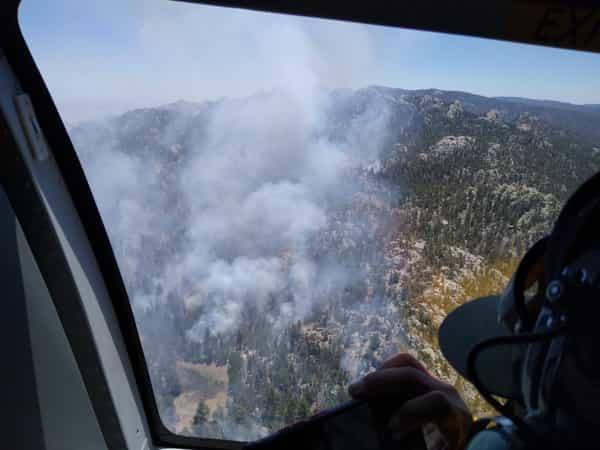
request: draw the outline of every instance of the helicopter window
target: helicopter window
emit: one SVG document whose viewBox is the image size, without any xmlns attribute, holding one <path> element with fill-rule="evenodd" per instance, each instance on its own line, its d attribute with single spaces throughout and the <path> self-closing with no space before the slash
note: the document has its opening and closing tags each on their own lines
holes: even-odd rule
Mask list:
<svg viewBox="0 0 600 450">
<path fill-rule="evenodd" d="M 437 375 L 457 385 L 476 413 L 486 409 L 476 392 L 445 364 L 437 346 L 436 329 L 447 312 L 467 299 L 503 289 L 525 249 L 549 229 L 567 195 L 600 167 L 600 86 L 598 58 L 588 54 L 465 37 L 165 1 L 46 2 L 26 0 L 20 8 L 22 29 L 75 146 L 110 238 L 129 295 L 161 418 L 167 428 L 177 434 L 227 440 L 251 440 L 346 399 L 347 383 L 397 351 L 412 351 Z"/>
</svg>

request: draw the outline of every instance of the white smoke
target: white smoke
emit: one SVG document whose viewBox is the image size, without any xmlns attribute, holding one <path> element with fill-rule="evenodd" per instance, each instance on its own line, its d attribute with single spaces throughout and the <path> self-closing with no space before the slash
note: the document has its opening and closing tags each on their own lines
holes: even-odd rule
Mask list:
<svg viewBox="0 0 600 450">
<path fill-rule="evenodd" d="M 95 199 L 100 210 L 102 219 L 109 232 L 113 246 L 117 252 L 120 268 L 126 277 L 134 275 L 139 263 L 139 256 L 142 245 L 142 236 L 153 233 L 152 223 L 157 214 L 148 207 L 146 200 L 149 193 L 153 190 L 149 179 L 146 175 L 150 168 L 144 160 L 125 153 L 119 149 L 113 125 L 107 122 L 88 124 L 84 129 L 78 128 L 72 136 Z"/>
<path fill-rule="evenodd" d="M 184 98 L 190 100 L 225 97 L 243 98 L 257 92 L 283 88 L 298 96 L 303 101 L 310 101 L 314 87 L 337 88 L 354 88 L 364 85 L 374 78 L 373 30 L 361 24 L 329 21 L 227 8 L 183 4 L 158 0 L 135 0 L 140 4 L 143 21 L 136 36 L 142 53 L 150 66 L 161 68 L 159 77 L 151 73 L 146 75 L 149 80 L 161 79 L 159 90 L 143 80 L 130 86 L 138 96 L 146 96 L 152 104 L 168 95 L 170 99 Z"/>
<path fill-rule="evenodd" d="M 226 99 L 200 104 L 180 103 L 145 111 L 134 111 L 99 124 L 80 126 L 70 131 L 112 242 L 135 309 L 140 311 L 171 302 L 191 311 L 201 312 L 184 333 L 191 342 L 202 342 L 206 335 L 235 333 L 244 322 L 244 314 L 250 306 L 271 323 L 274 332 L 309 316 L 315 307 L 328 300 L 328 293 L 342 288 L 358 274 L 349 271 L 347 261 L 316 260 L 314 254 L 317 238 L 329 227 L 332 213 L 346 206 L 353 192 L 360 189 L 351 169 L 376 159 L 390 132 L 391 104 L 373 91 L 366 100 L 349 111 L 332 111 L 336 99 L 353 96 L 353 91 L 331 93 L 331 83 L 346 84 L 354 69 L 369 60 L 361 57 L 366 46 L 358 46 L 356 55 L 317 45 L 320 41 L 289 19 L 268 25 L 256 38 L 258 59 L 266 62 L 264 68 L 274 85 L 274 89 L 239 99 Z M 169 342 L 176 333 L 154 322 L 140 327 L 157 327 L 149 331 Z M 160 261 L 154 260 L 159 247 Z"/>
<path fill-rule="evenodd" d="M 301 319 L 309 309 L 310 296 L 307 288 L 316 283 L 313 265 L 306 255 L 307 239 L 326 224 L 324 199 L 348 165 L 348 158 L 339 150 L 317 137 L 314 118 L 318 111 L 308 108 L 286 93 L 278 92 L 235 102 L 223 102 L 214 112 L 207 127 L 202 145 L 192 149 L 192 158 L 182 178 L 183 190 L 191 207 L 190 236 L 195 245 L 185 257 L 183 271 L 198 275 L 200 289 L 204 294 L 204 309 L 211 312 L 202 316 L 189 336 L 198 339 L 205 334 L 205 329 L 219 331 L 234 329 L 243 309 L 240 304 L 249 300 L 260 307 L 291 284 L 294 302 L 286 305 L 291 319 Z M 281 257 L 284 252 L 293 254 L 288 268 Z M 226 325 L 217 320 L 226 317 Z"/>
<path fill-rule="evenodd" d="M 135 280 L 141 273 L 153 275 L 145 278 L 146 288 L 130 291 L 135 306 L 144 309 L 155 303 L 175 297 L 189 307 L 202 307 L 202 315 L 188 334 L 191 339 L 200 341 L 207 331 L 216 334 L 236 329 L 242 317 L 245 303 L 250 302 L 260 310 L 286 289 L 292 295 L 274 311 L 268 311 L 277 327 L 305 318 L 320 297 L 321 283 L 343 285 L 346 275 L 341 265 L 325 267 L 314 262 L 308 248 L 310 242 L 327 224 L 328 213 L 345 205 L 349 192 L 358 188 L 350 177 L 350 169 L 376 156 L 388 132 L 389 109 L 383 102 L 375 101 L 354 115 L 343 139 L 332 140 L 325 131 L 330 95 L 319 87 L 309 89 L 306 84 L 301 89 L 309 95 L 279 90 L 242 99 L 221 101 L 211 107 L 207 120 L 198 128 L 193 127 L 195 114 L 193 109 L 169 124 L 157 140 L 168 148 L 177 148 L 173 142 L 188 134 L 186 154 L 174 188 L 187 214 L 172 218 L 163 213 L 170 200 L 162 187 L 164 158 L 157 161 L 152 155 L 140 156 L 115 148 L 118 133 L 109 124 L 74 129 L 72 133 L 113 243 L 126 281 Z M 145 256 L 151 249 L 143 247 L 171 238 L 176 223 L 185 232 L 185 243 L 158 273 L 150 269 Z M 146 123 L 134 113 L 127 120 L 127 132 L 157 133 L 153 123 Z M 151 237 L 144 245 L 142 235 Z"/>
<path fill-rule="evenodd" d="M 251 302 L 260 309 L 285 289 L 291 290 L 291 300 L 282 304 L 274 320 L 279 326 L 288 321 L 303 319 L 310 311 L 318 289 L 317 272 L 326 269 L 316 267 L 307 252 L 308 239 L 325 226 L 327 209 L 338 207 L 330 201 L 340 197 L 340 190 L 349 189 L 341 183 L 352 163 L 350 155 L 360 154 L 375 157 L 386 133 L 389 114 L 385 103 L 376 103 L 355 116 L 345 141 L 334 143 L 322 134 L 330 99 L 326 86 L 361 71 L 355 66 L 368 62 L 364 45 L 357 45 L 357 54 L 323 52 L 316 39 L 294 21 L 282 19 L 271 22 L 256 36 L 257 58 L 264 63 L 267 75 L 278 81 L 276 90 L 242 99 L 219 102 L 211 112 L 208 122 L 191 140 L 187 165 L 181 176 L 181 189 L 190 208 L 189 245 L 179 264 L 169 268 L 168 280 L 194 280 L 195 306 L 202 306 L 203 314 L 188 336 L 200 341 L 207 331 L 217 333 L 235 329 L 242 318 L 244 302 Z M 291 255 L 287 263 L 282 258 L 282 253 Z"/>
</svg>

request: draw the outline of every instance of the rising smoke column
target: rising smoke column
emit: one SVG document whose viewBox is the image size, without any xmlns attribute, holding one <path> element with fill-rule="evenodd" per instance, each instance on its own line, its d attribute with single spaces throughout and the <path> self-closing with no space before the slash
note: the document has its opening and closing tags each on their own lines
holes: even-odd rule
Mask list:
<svg viewBox="0 0 600 450">
<path fill-rule="evenodd" d="M 339 91 L 333 95 L 322 80 L 335 81 L 335 61 L 320 53 L 303 30 L 288 24 L 267 30 L 257 39 L 260 53 L 277 57 L 276 69 L 284 86 L 237 100 L 227 99 L 199 105 L 181 104 L 129 113 L 98 124 L 80 127 L 71 132 L 95 194 L 137 314 L 163 304 L 165 313 L 200 307 L 201 315 L 184 331 L 187 340 L 200 344 L 206 335 L 234 333 L 243 321 L 245 309 L 249 304 L 267 317 L 275 333 L 293 322 L 304 319 L 319 302 L 328 301 L 321 293 L 342 288 L 358 273 L 349 270 L 341 261 L 316 261 L 310 250 L 311 240 L 325 228 L 331 211 L 344 208 L 359 186 L 351 176 L 352 170 L 376 158 L 388 139 L 391 111 L 389 102 L 375 91 L 368 91 L 365 99 L 341 117 L 332 114 L 334 103 L 356 95 L 351 91 Z M 164 366 L 172 371 L 181 325 L 166 317 L 162 320 L 137 322 L 150 344 L 146 346 L 151 373 L 155 366 L 161 380 Z M 155 384 L 156 392 L 172 390 L 168 381 L 165 385 Z M 343 121 L 342 132 L 332 132 Z"/>
</svg>

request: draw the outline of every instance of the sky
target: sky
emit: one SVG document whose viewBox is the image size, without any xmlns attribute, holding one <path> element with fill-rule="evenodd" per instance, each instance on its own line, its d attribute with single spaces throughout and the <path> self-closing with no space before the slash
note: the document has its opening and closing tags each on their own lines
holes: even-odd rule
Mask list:
<svg viewBox="0 0 600 450">
<path fill-rule="evenodd" d="M 292 86 L 302 93 L 308 85 L 325 89 L 362 87 L 380 85 L 409 89 L 432 88 L 465 91 L 488 96 L 516 96 L 579 103 L 600 103 L 600 55 L 467 37 L 318 19 L 296 17 L 159 0 L 23 0 L 20 11 L 20 22 L 26 40 L 65 121 L 70 124 L 123 112 L 129 109 L 164 104 L 179 100 L 196 101 L 244 97 L 258 92 Z"/>
</svg>

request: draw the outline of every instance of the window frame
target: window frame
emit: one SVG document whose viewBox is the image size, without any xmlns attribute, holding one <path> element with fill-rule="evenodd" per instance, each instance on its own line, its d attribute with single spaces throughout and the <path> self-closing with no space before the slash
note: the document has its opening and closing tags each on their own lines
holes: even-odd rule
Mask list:
<svg viewBox="0 0 600 450">
<path fill-rule="evenodd" d="M 244 442 L 183 436 L 172 433 L 161 421 L 131 304 L 107 233 L 78 157 L 50 94 L 22 35 L 18 21 L 18 7 L 21 0 L 6 0 L 0 8 L 0 43 L 8 61 L 26 92 L 31 96 L 40 126 L 44 132 L 85 230 L 113 304 L 120 330 L 124 338 L 127 354 L 123 355 L 131 364 L 145 414 L 148 420 L 153 445 L 193 449 L 204 448 L 234 450 L 243 448 Z M 538 39 L 533 35 L 499 27 L 496 19 L 511 13 L 503 3 L 482 6 L 479 0 L 464 2 L 459 6 L 453 1 L 445 5 L 435 1 L 407 2 L 390 2 L 379 0 L 366 3 L 355 3 L 337 0 L 329 2 L 311 2 L 255 0 L 214 0 L 210 1 L 176 0 L 189 2 L 325 18 L 460 34 L 600 52 L 600 40 L 580 44 L 576 41 L 550 42 Z M 576 5 L 583 7 L 594 4 L 586 1 L 568 2 L 551 2 L 536 2 L 545 6 Z M 530 18 L 523 10 L 515 9 L 511 12 L 526 21 Z"/>
<path fill-rule="evenodd" d="M 111 300 L 127 353 L 120 357 L 127 359 L 133 371 L 136 385 L 148 423 L 153 446 L 164 447 L 175 447 L 183 449 L 213 449 L 236 450 L 243 448 L 245 442 L 184 436 L 175 434 L 165 427 L 160 417 L 141 343 L 128 294 L 102 219 L 73 145 L 52 98 L 22 35 L 18 21 L 18 7 L 21 0 L 10 0 L 0 7 L 0 39 L 7 61 L 20 83 L 23 90 L 29 94 L 33 104 L 39 124 L 45 136 L 88 238 Z M 105 436 L 107 443 L 113 442 Z"/>
</svg>

